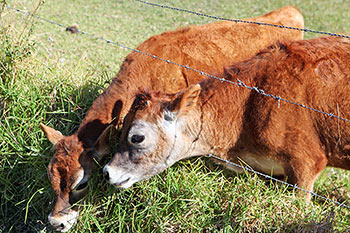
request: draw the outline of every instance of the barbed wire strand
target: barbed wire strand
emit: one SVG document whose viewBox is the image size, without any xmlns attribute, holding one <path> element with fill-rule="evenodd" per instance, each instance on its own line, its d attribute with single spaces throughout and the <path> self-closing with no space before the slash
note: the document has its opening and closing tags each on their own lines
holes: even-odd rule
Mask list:
<svg viewBox="0 0 350 233">
<path fill-rule="evenodd" d="M 284 181 L 277 179 L 273 177 L 260 172 L 254 170 L 246 166 L 239 165 L 230 161 L 227 160 L 219 157 L 212 154 L 208 154 L 207 157 L 215 159 L 230 165 L 233 166 L 237 167 L 250 172 L 254 173 L 263 177 L 280 183 L 294 188 L 310 194 L 321 199 L 332 202 L 342 207 L 344 207 L 350 209 L 350 206 L 344 204 L 339 202 L 320 195 L 305 189 L 299 187 L 295 184 L 296 185 L 293 185 Z"/>
<path fill-rule="evenodd" d="M 243 82 L 237 79 L 238 82 L 236 82 L 215 76 L 209 74 L 197 69 L 189 67 L 189 66 L 173 62 L 173 61 L 162 58 L 142 51 L 137 49 L 132 48 L 116 42 L 100 37 L 94 35 L 77 29 L 77 32 L 95 39 L 104 41 L 109 44 L 112 44 L 125 49 L 129 50 L 152 57 L 152 58 L 156 59 L 193 71 L 205 76 L 224 82 L 240 86 L 255 91 L 260 94 L 275 99 L 280 106 L 280 101 L 284 101 L 284 102 L 296 105 L 303 108 L 323 114 L 350 123 L 350 120 L 336 115 L 335 114 L 326 112 L 289 100 L 276 95 L 265 93 L 265 91 L 256 87 L 252 87 L 247 85 Z M 35 17 L 36 18 L 64 28 L 68 27 L 64 25 L 41 17 L 12 7 L 4 6 L 7 8 L 29 16 Z"/>
<path fill-rule="evenodd" d="M 199 16 L 225 21 L 230 21 L 238 23 L 243 23 L 261 25 L 274 27 L 300 31 L 307 32 L 316 33 L 326 35 L 341 37 L 346 38 L 350 38 L 350 36 L 346 35 L 328 32 L 323 31 L 311 30 L 312 29 L 293 27 L 280 25 L 267 23 L 237 19 L 233 19 L 215 16 L 202 13 L 189 10 L 160 4 L 156 3 L 154 3 L 142 0 L 134 0 L 136 1 L 145 4 L 162 8 L 167 9 L 193 14 Z"/>
<path fill-rule="evenodd" d="M 324 112 L 295 102 L 270 94 L 265 93 L 264 91 L 256 87 L 252 87 L 248 86 L 241 81 L 235 82 L 217 77 L 196 69 L 164 59 L 148 53 L 117 43 L 107 39 L 90 34 L 80 30 L 77 31 L 82 34 L 98 40 L 102 40 L 108 43 L 108 44 L 112 44 L 122 48 L 143 54 L 151 57 L 157 59 L 161 60 L 170 64 L 176 65 L 184 68 L 201 74 L 202 75 L 222 81 L 250 89 L 255 91 L 263 95 L 273 98 L 279 102 L 282 101 L 292 104 L 320 113 L 345 121 L 350 123 L 350 120 L 337 116 L 331 113 Z M 277 181 L 300 190 L 311 194 L 312 195 L 331 202 L 343 207 L 350 209 L 350 206 L 341 203 L 330 199 L 309 191 L 283 181 L 277 179 L 259 172 L 253 170 L 247 167 L 244 167 L 227 160 L 218 157 L 211 154 L 208 156 L 219 160 L 226 163 L 252 172 L 270 179 L 276 181 Z M 55 22 L 33 14 L 2 4 L 8 9 L 21 13 L 58 26 L 65 28 L 68 27 L 60 23 Z"/>
</svg>

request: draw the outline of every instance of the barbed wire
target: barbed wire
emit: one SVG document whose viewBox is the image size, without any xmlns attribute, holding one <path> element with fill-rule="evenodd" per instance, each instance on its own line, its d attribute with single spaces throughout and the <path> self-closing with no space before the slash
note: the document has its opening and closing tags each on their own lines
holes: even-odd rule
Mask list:
<svg viewBox="0 0 350 233">
<path fill-rule="evenodd" d="M 237 167 L 250 172 L 254 173 L 263 177 L 274 181 L 288 186 L 310 194 L 313 196 L 317 197 L 326 201 L 329 201 L 342 207 L 350 209 L 350 206 L 344 204 L 339 202 L 320 195 L 305 189 L 299 187 L 295 184 L 296 185 L 293 185 L 289 183 L 278 179 L 260 172 L 256 171 L 255 170 L 250 168 L 247 166 L 243 166 L 232 162 L 214 155 L 212 154 L 208 154 L 207 157 L 216 159 L 229 165 Z"/>
<path fill-rule="evenodd" d="M 156 3 L 154 3 L 142 0 L 134 0 L 136 1 L 145 4 L 162 8 L 193 14 L 199 16 L 225 21 L 230 21 L 238 23 L 243 23 L 261 25 L 274 27 L 300 31 L 307 32 L 316 33 L 320 34 L 333 36 L 346 38 L 350 38 L 350 36 L 341 34 L 322 31 L 313 30 L 305 28 L 292 27 L 288 26 L 273 24 L 260 22 L 243 20 L 239 19 L 233 19 L 215 16 L 202 13 L 189 10 L 176 7 L 173 7 Z"/>
<path fill-rule="evenodd" d="M 315 108 L 304 105 L 281 97 L 276 95 L 265 93 L 265 91 L 256 87 L 252 87 L 247 85 L 243 82 L 239 80 L 236 82 L 215 76 L 209 74 L 197 69 L 165 59 L 134 48 L 129 47 L 119 43 L 82 31 L 77 28 L 77 32 L 95 39 L 104 41 L 109 44 L 112 44 L 125 49 L 149 56 L 156 59 L 193 71 L 205 76 L 224 82 L 240 86 L 255 91 L 260 94 L 275 99 L 279 105 L 281 100 L 287 103 L 296 105 L 303 108 L 313 111 L 350 123 L 349 119 L 338 116 L 334 114 L 319 110 Z M 55 22 L 33 14 L 5 5 L 6 8 L 13 10 L 26 15 L 31 16 L 49 23 L 65 28 L 68 27 L 60 23 Z M 138 1 L 140 0 L 135 0 Z"/>
<path fill-rule="evenodd" d="M 190 67 L 186 65 L 179 64 L 139 50 L 121 44 L 107 39 L 90 34 L 80 30 L 77 30 L 77 32 L 95 39 L 105 41 L 106 43 L 115 45 L 119 47 L 143 54 L 152 57 L 152 58 L 161 60 L 170 64 L 176 65 L 184 68 L 201 74 L 202 75 L 235 85 L 247 88 L 265 96 L 270 97 L 278 101 L 278 105 L 282 101 L 292 104 L 296 105 L 303 108 L 330 116 L 350 123 L 350 120 L 337 116 L 332 113 L 328 113 L 311 107 L 288 100 L 272 94 L 265 93 L 265 91 L 256 87 L 252 87 L 247 85 L 243 82 L 241 80 L 237 79 L 238 82 L 231 81 L 208 74 L 204 72 Z M 252 172 L 267 178 L 284 184 L 300 190 L 320 198 L 331 202 L 343 207 L 350 209 L 350 207 L 344 204 L 330 199 L 309 191 L 283 181 L 277 179 L 267 175 L 253 170 L 248 167 L 244 167 L 227 160 L 221 158 L 211 154 L 208 156 L 219 160 L 226 163 Z M 6 8 L 38 19 L 67 29 L 67 26 L 28 12 L 24 11 L 2 4 Z M 137 0 L 135 1 L 141 1 Z"/>
</svg>

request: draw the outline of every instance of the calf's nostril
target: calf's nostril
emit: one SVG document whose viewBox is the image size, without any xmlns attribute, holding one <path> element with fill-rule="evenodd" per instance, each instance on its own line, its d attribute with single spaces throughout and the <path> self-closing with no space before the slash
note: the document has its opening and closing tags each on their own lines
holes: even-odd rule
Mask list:
<svg viewBox="0 0 350 233">
<path fill-rule="evenodd" d="M 60 225 L 60 228 L 64 228 L 64 224 L 62 222 Z"/>
</svg>

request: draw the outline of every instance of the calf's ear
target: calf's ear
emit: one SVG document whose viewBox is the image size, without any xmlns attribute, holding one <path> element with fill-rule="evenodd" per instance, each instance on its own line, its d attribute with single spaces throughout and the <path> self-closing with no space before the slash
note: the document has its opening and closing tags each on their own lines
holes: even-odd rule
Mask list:
<svg viewBox="0 0 350 233">
<path fill-rule="evenodd" d="M 108 153 L 109 153 L 111 142 L 112 144 L 117 134 L 117 132 L 116 127 L 112 124 L 111 124 L 104 130 L 95 143 L 95 145 L 94 146 L 97 153 L 97 159 L 101 161 L 102 157 Z"/>
<path fill-rule="evenodd" d="M 197 84 L 193 85 L 184 90 L 183 94 L 176 99 L 175 107 L 174 109 L 178 111 L 178 114 L 183 114 L 188 112 L 193 109 L 196 105 L 201 91 L 201 87 L 200 84 Z"/>
<path fill-rule="evenodd" d="M 61 132 L 58 131 L 52 128 L 41 123 L 40 122 L 40 126 L 43 131 L 50 142 L 54 145 L 56 145 L 56 143 L 64 137 Z"/>
</svg>

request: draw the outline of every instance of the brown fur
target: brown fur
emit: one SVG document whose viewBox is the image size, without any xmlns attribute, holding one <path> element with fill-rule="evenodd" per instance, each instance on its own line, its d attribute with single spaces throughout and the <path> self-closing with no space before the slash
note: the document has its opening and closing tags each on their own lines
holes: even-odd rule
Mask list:
<svg viewBox="0 0 350 233">
<path fill-rule="evenodd" d="M 147 105 L 132 107 L 123 127 L 121 145 L 118 152 L 107 166 L 106 172 L 113 170 L 115 174 L 122 173 L 125 181 L 129 172 L 131 178 L 136 174 L 147 178 L 163 170 L 166 166 L 156 169 L 161 163 L 169 166 L 178 160 L 192 156 L 212 153 L 238 163 L 241 159 L 256 170 L 267 173 L 271 172 L 265 165 L 277 168 L 275 173 L 281 173 L 287 177 L 288 181 L 312 192 L 314 182 L 319 174 L 327 165 L 350 170 L 350 123 L 340 120 L 281 101 L 280 105 L 274 98 L 267 97 L 246 88 L 212 79 L 208 79 L 172 96 L 157 92 L 142 94 L 137 97 L 146 99 Z M 325 37 L 316 39 L 277 44 L 259 53 L 250 59 L 236 64 L 226 69 L 223 78 L 234 81 L 240 80 L 249 86 L 258 87 L 268 93 L 343 117 L 350 120 L 350 40 L 336 37 Z M 133 150 L 134 145 L 127 141 L 127 137 L 137 122 L 144 122 L 132 134 L 136 134 L 146 124 L 157 130 L 158 138 L 153 135 L 156 145 L 150 153 L 147 147 L 140 151 Z M 164 120 L 169 111 L 176 115 L 175 124 L 176 133 L 174 137 L 169 132 L 172 128 Z M 112 177 L 113 184 L 120 184 L 119 180 Z M 138 157 L 138 165 L 133 164 L 132 159 Z M 125 163 L 129 167 L 133 166 L 132 171 L 127 169 Z M 144 143 L 148 144 L 147 137 Z"/>
<path fill-rule="evenodd" d="M 262 49 L 278 41 L 286 41 L 302 39 L 302 33 L 298 31 L 281 29 L 271 27 L 223 21 L 199 26 L 193 26 L 183 29 L 163 33 L 152 37 L 140 45 L 137 49 L 159 57 L 209 73 L 215 73 L 223 71 L 223 67 L 250 57 Z M 119 116 L 127 113 L 132 103 L 135 92 L 142 88 L 164 91 L 174 93 L 208 77 L 175 65 L 170 65 L 165 62 L 133 51 L 126 58 L 117 77 L 92 105 L 81 125 L 78 132 L 79 137 L 87 146 L 91 146 L 103 130 L 113 119 L 117 118 L 115 122 L 119 122 Z M 278 11 L 274 11 L 264 16 L 248 19 L 253 21 L 266 22 L 303 27 L 302 15 L 293 7 L 285 7 Z"/>
<path fill-rule="evenodd" d="M 132 51 L 126 58 L 117 77 L 113 79 L 110 85 L 94 102 L 81 124 L 77 133 L 69 137 L 63 137 L 61 142 L 56 144 L 56 152 L 51 162 L 49 171 L 56 196 L 63 196 L 67 203 L 67 196 L 70 191 L 69 180 L 74 177 L 78 168 L 87 169 L 90 173 L 94 166 L 91 158 L 91 154 L 86 156 L 87 160 L 84 165 L 78 163 L 82 158 L 83 151 L 96 151 L 102 155 L 101 149 L 106 152 L 105 148 L 95 148 L 96 141 L 109 124 L 120 125 L 119 118 L 127 113 L 132 103 L 135 92 L 142 88 L 171 92 L 178 91 L 205 78 L 200 74 Z M 230 22 L 217 22 L 205 25 L 184 28 L 154 36 L 142 43 L 137 49 L 177 63 L 186 65 L 209 73 L 222 71 L 222 67 L 247 58 L 253 55 L 261 49 L 277 41 L 285 41 L 302 39 L 302 31 L 280 29 L 272 27 Z M 280 24 L 297 27 L 303 27 L 303 16 L 293 7 L 286 7 L 260 17 L 248 19 L 248 20 Z M 69 145 L 77 148 L 78 153 L 72 153 L 68 150 L 64 150 L 60 148 Z M 53 213 L 60 212 L 61 208 L 55 206 Z M 60 185 L 65 182 L 68 186 Z"/>
</svg>

